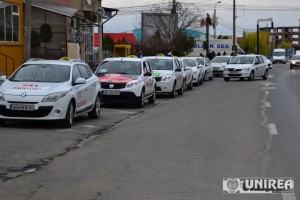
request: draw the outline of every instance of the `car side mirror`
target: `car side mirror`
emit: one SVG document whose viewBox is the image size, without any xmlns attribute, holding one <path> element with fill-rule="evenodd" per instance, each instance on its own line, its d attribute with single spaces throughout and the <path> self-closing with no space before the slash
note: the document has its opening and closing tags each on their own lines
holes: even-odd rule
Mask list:
<svg viewBox="0 0 300 200">
<path fill-rule="evenodd" d="M 144 76 L 152 76 L 152 73 L 150 72 L 146 72 L 145 71 Z"/>
<path fill-rule="evenodd" d="M 181 72 L 181 68 L 177 68 L 176 67 L 175 72 Z"/>
<path fill-rule="evenodd" d="M 72 85 L 85 84 L 86 83 L 86 79 L 82 78 L 77 78 L 74 84 Z"/>
<path fill-rule="evenodd" d="M 4 82 L 7 78 L 4 74 L 3 76 L 0 76 L 0 82 Z"/>
</svg>

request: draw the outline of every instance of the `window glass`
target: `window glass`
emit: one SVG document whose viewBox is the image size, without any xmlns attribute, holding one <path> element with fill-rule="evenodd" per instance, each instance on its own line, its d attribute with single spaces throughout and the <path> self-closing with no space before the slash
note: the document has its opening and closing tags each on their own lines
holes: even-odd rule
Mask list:
<svg viewBox="0 0 300 200">
<path fill-rule="evenodd" d="M 19 35 L 20 27 L 19 29 L 20 24 L 19 19 L 19 6 L 15 4 L 9 3 L 5 3 L 2 1 L 0 1 L 0 41 L 14 42 L 18 42 L 19 40 Z"/>
<path fill-rule="evenodd" d="M 79 78 L 81 78 L 81 75 L 79 70 L 77 66 L 74 66 L 73 68 L 72 79 L 72 83 L 76 83 L 74 82 Z"/>
<path fill-rule="evenodd" d="M 82 77 L 86 79 L 90 78 L 91 77 L 91 73 L 90 75 L 89 73 L 84 65 L 78 65 L 78 68 Z"/>
</svg>

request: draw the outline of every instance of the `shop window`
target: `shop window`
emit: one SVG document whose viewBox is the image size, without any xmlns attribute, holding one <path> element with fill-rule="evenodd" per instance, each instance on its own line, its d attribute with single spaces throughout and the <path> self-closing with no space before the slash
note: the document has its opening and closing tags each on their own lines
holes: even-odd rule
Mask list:
<svg viewBox="0 0 300 200">
<path fill-rule="evenodd" d="M 0 0 L 0 41 L 11 42 L 19 42 L 20 28 L 19 8 L 19 6 L 15 4 L 5 2 Z"/>
</svg>

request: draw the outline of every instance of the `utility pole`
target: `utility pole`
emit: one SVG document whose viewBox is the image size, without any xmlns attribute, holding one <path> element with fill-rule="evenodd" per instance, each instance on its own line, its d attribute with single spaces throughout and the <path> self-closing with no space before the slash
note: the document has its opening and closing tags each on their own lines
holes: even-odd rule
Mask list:
<svg viewBox="0 0 300 200">
<path fill-rule="evenodd" d="M 219 1 L 215 3 L 214 16 L 213 29 L 214 27 L 214 39 L 216 39 L 216 18 L 217 20 L 216 13 L 216 5 L 219 3 L 221 3 L 221 1 Z"/>
<path fill-rule="evenodd" d="M 25 37 L 24 54 L 24 62 L 30 59 L 31 41 L 31 0 L 26 0 L 25 3 Z"/>
<path fill-rule="evenodd" d="M 97 19 L 98 19 L 98 62 L 100 63 L 102 61 L 103 57 L 103 40 L 102 36 L 103 28 L 102 18 L 102 14 L 100 14 Z M 102 0 L 100 0 L 100 5 L 98 6 L 102 7 Z"/>
<path fill-rule="evenodd" d="M 206 49 L 206 57 L 209 53 L 209 27 L 211 24 L 211 19 L 209 14 L 207 12 L 206 25 L 206 44 L 207 48 Z"/>
<path fill-rule="evenodd" d="M 235 0 L 233 0 L 233 43 L 232 50 L 234 55 L 236 55 L 236 5 Z"/>
</svg>

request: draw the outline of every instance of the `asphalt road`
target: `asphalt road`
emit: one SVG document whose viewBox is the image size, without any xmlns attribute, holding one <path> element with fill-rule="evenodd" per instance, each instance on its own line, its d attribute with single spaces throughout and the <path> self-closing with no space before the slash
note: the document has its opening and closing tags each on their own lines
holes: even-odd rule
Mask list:
<svg viewBox="0 0 300 200">
<path fill-rule="evenodd" d="M 189 199 L 193 200 L 240 199 L 294 200 L 299 194 L 299 169 L 300 160 L 298 142 L 300 129 L 298 121 L 300 117 L 299 104 L 300 93 L 298 88 L 300 69 L 289 70 L 287 65 L 273 65 L 268 82 L 258 78 L 254 81 L 244 81 L 234 80 L 226 83 L 221 77 L 205 82 L 203 86 L 197 88 L 173 99 L 160 98 L 154 106 L 147 105 L 145 109 L 140 110 L 132 108 L 114 107 L 104 108 L 100 120 L 88 120 L 84 117 L 77 119 L 74 127 L 70 129 L 59 129 L 48 123 L 12 123 L 1 129 L 0 138 L 0 199 L 7 200 L 31 199 L 36 200 L 86 200 L 141 200 L 176 200 Z M 295 194 L 290 195 L 274 194 L 265 195 L 223 194 L 222 185 L 223 177 L 292 177 L 295 181 Z"/>
</svg>

